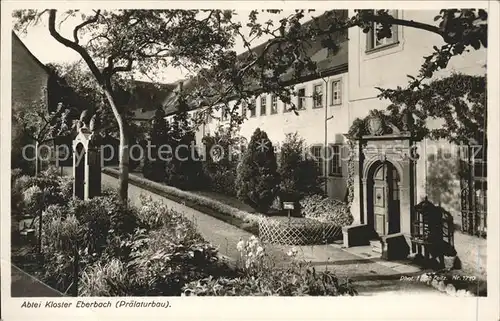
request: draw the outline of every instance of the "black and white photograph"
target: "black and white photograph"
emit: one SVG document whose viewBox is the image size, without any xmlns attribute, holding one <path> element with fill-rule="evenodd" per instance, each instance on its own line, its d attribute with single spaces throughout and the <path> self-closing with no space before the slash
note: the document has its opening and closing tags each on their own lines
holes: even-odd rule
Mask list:
<svg viewBox="0 0 500 321">
<path fill-rule="evenodd" d="M 68 306 L 102 310 L 111 307 L 176 309 L 165 297 L 279 297 L 350 297 L 356 309 L 356 299 L 384 297 L 384 306 L 397 305 L 399 298 L 435 303 L 453 298 L 495 298 L 498 285 L 488 283 L 494 261 L 498 266 L 498 244 L 486 243 L 499 230 L 488 213 L 498 214 L 498 127 L 498 110 L 487 110 L 492 87 L 490 45 L 498 46 L 498 20 L 488 29 L 489 22 L 498 19 L 498 5 L 491 11 L 489 2 L 423 4 L 393 1 L 382 3 L 357 2 L 350 7 L 329 0 L 306 7 L 304 2 L 281 2 L 275 6 L 248 2 L 204 2 L 193 6 L 156 2 L 160 7 L 114 1 L 60 6 L 53 2 L 18 5 L 10 0 L 2 3 L 2 53 L 2 137 L 2 244 L 2 283 L 2 297 L 23 299 L 13 304 L 24 310 Z"/>
</svg>

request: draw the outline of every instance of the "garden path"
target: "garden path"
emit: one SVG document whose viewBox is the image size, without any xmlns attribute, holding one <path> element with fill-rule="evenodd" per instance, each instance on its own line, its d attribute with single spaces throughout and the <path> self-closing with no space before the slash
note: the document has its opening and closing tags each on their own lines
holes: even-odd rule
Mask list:
<svg viewBox="0 0 500 321">
<path fill-rule="evenodd" d="M 128 194 L 132 204 L 136 206 L 141 206 L 141 202 L 140 198 L 141 194 L 149 196 L 156 201 L 161 201 L 170 208 L 185 215 L 190 220 L 194 223 L 202 236 L 210 243 L 218 248 L 220 253 L 230 259 L 235 260 L 239 259 L 239 253 L 236 247 L 239 240 L 249 238 L 252 234 L 238 228 L 211 216 L 203 213 L 192 208 L 169 199 L 162 196 L 143 189 L 133 184 L 129 184 Z M 103 184 L 113 187 L 118 187 L 118 179 L 103 173 L 102 178 Z M 282 259 L 286 258 L 286 254 L 276 249 L 274 255 L 280 255 Z"/>
<path fill-rule="evenodd" d="M 37 279 L 20 269 L 13 265 L 11 265 L 11 297 L 61 297 L 64 295 L 56 290 L 46 285 Z"/>
<path fill-rule="evenodd" d="M 348 277 L 355 281 L 356 287 L 361 295 L 370 295 L 383 293 L 414 294 L 429 294 L 444 295 L 427 285 L 417 282 L 399 280 L 404 276 L 418 275 L 422 273 L 415 269 L 398 269 L 383 264 L 374 259 L 364 258 L 331 245 L 321 245 L 319 246 L 300 246 L 296 247 L 299 251 L 298 258 L 310 261 L 318 270 L 327 269 L 334 271 L 340 277 Z M 189 207 L 171 200 L 162 196 L 143 189 L 131 183 L 129 187 L 129 194 L 132 204 L 140 206 L 140 194 L 151 196 L 155 200 L 162 201 L 171 208 L 182 213 L 196 225 L 201 235 L 214 246 L 218 247 L 221 254 L 233 260 L 237 260 L 239 256 L 236 245 L 239 240 L 249 238 L 251 234 L 236 227 Z M 290 263 L 290 259 L 286 254 L 290 247 L 273 246 L 269 249 L 272 256 L 276 257 L 281 264 Z M 118 179 L 103 173 L 102 178 L 103 184 L 113 187 L 118 187 Z"/>
</svg>

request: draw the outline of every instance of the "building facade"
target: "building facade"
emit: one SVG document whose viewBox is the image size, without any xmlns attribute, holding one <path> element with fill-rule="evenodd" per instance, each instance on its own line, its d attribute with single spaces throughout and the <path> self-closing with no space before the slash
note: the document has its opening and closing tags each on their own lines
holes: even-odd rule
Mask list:
<svg viewBox="0 0 500 321">
<path fill-rule="evenodd" d="M 28 49 L 14 32 L 12 32 L 12 87 L 11 92 L 12 110 L 12 114 L 18 111 L 28 107 L 35 102 L 40 101 L 48 105 L 48 93 L 47 89 L 49 81 L 50 74 L 46 66 L 39 61 Z M 22 147 L 27 143 L 20 127 L 13 116 L 11 129 L 12 133 L 12 140 L 11 166 L 14 168 L 22 165 Z"/>
<path fill-rule="evenodd" d="M 317 157 L 319 166 L 328 178 L 328 196 L 345 201 L 348 191 L 348 163 L 347 132 L 356 119 L 367 117 L 371 110 L 384 110 L 390 105 L 390 101 L 379 99 L 376 87 L 387 88 L 405 87 L 408 83 L 408 75 L 416 75 L 426 56 L 432 53 L 434 45 L 439 47 L 445 43 L 439 36 L 423 30 L 393 25 L 392 38 L 378 41 L 372 31 L 366 34 L 359 28 L 349 28 L 347 46 L 341 50 L 340 55 L 345 54 L 345 63 L 337 60 L 336 71 L 322 78 L 309 79 L 294 86 L 298 96 L 295 102 L 299 108 L 298 115 L 286 111 L 286 106 L 272 95 L 261 95 L 255 99 L 253 111 L 246 110 L 246 119 L 239 129 L 239 134 L 249 140 L 256 127 L 264 130 L 274 144 L 280 145 L 286 134 L 297 132 L 312 149 L 312 154 Z M 411 246 L 412 230 L 416 219 L 415 206 L 425 199 L 441 206 L 451 213 L 453 222 L 457 227 L 456 241 L 461 244 L 459 251 L 465 263 L 471 255 L 485 259 L 485 241 L 479 253 L 468 246 L 471 242 L 464 233 L 460 232 L 464 205 L 460 204 L 463 189 L 455 167 L 446 191 L 439 186 L 440 193 L 430 193 L 436 178 L 431 177 L 438 164 L 429 160 L 439 151 L 456 156 L 457 147 L 445 141 L 435 141 L 428 139 L 414 140 L 401 129 L 391 137 L 372 137 L 365 141 L 381 149 L 397 146 L 418 151 L 418 157 L 404 160 L 396 160 L 394 155 L 369 152 L 359 149 L 364 154 L 364 161 L 356 163 L 354 183 L 354 199 L 351 205 L 351 212 L 354 218 L 354 227 L 363 226 L 380 236 L 401 235 L 407 244 Z M 436 73 L 432 79 L 438 79 L 456 73 L 471 75 L 486 75 L 486 52 L 484 48 L 453 57 L 445 70 Z M 393 10 L 392 14 L 403 19 L 435 24 L 433 19 L 440 12 L 432 10 Z M 220 113 L 215 112 L 213 119 L 201 127 L 197 135 L 199 139 L 227 121 Z M 321 148 L 325 144 L 333 147 L 339 157 L 322 159 Z M 329 60 L 327 48 L 319 48 L 314 54 L 317 61 Z M 440 127 L 439 121 L 432 121 L 427 123 L 427 127 Z M 313 92 L 320 93 L 319 101 L 312 98 Z M 480 228 L 486 231 L 486 215 Z M 486 200 L 485 196 L 482 200 L 484 206 Z M 448 194 L 446 200 L 441 196 Z M 350 16 L 356 14 L 351 10 Z"/>
</svg>

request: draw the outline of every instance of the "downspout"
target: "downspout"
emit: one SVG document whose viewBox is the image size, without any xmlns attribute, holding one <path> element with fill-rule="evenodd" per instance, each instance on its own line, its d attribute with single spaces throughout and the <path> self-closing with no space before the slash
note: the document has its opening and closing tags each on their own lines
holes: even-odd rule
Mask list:
<svg viewBox="0 0 500 321">
<path fill-rule="evenodd" d="M 324 122 L 324 137 L 325 155 L 326 157 L 326 152 L 328 145 L 328 81 L 323 78 L 323 82 L 324 80 L 326 84 L 325 93 L 325 107 L 324 117 L 325 115 Z M 325 191 L 325 194 L 328 198 L 328 182 L 329 184 L 328 176 L 328 163 L 327 159 L 325 159 L 324 164 L 324 171 L 325 183 L 324 187 Z M 329 155 L 329 157 L 333 156 L 334 155 Z"/>
</svg>

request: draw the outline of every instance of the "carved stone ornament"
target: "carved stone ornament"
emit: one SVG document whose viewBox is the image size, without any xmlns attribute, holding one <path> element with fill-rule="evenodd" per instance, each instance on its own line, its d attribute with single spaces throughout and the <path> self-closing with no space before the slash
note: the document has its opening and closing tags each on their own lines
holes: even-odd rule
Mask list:
<svg viewBox="0 0 500 321">
<path fill-rule="evenodd" d="M 378 136 L 383 134 L 384 133 L 383 124 L 383 120 L 379 117 L 374 115 L 370 117 L 368 123 L 369 130 L 371 135 Z"/>
</svg>

